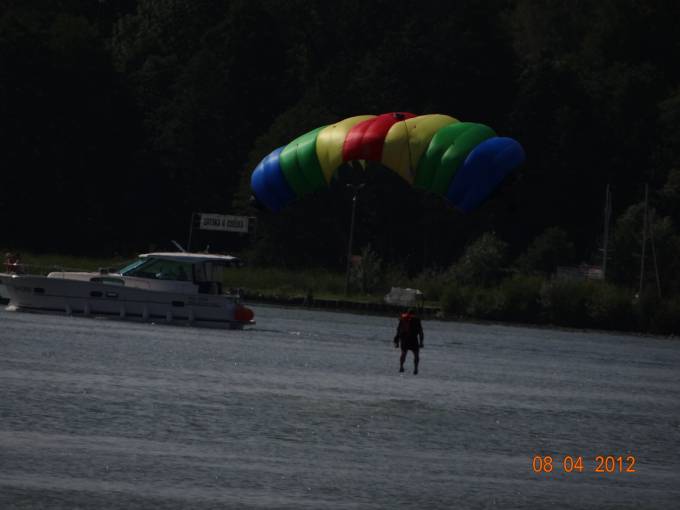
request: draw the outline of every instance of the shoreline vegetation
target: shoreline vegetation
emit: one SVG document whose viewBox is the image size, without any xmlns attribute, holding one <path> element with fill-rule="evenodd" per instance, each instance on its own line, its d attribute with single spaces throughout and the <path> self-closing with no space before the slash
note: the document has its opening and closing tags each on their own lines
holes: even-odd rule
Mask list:
<svg viewBox="0 0 680 510">
<path fill-rule="evenodd" d="M 238 289 L 246 302 L 338 310 L 363 313 L 396 314 L 402 307 L 385 303 L 384 298 L 392 287 L 418 288 L 424 293 L 423 316 L 427 318 L 527 326 L 569 328 L 657 335 L 680 335 L 680 298 L 660 299 L 655 289 L 650 289 L 637 296 L 633 290 L 602 281 L 568 279 L 549 276 L 508 273 L 485 285 L 458 282 L 451 271 L 429 271 L 411 278 L 397 272 L 386 273 L 368 289 L 360 292 L 361 284 L 356 274 L 350 274 L 351 292 L 345 296 L 345 275 L 312 268 L 301 270 L 247 266 L 225 270 L 224 280 L 226 289 Z M 132 257 L 93 258 L 50 254 L 24 254 L 21 260 L 25 272 L 40 274 L 61 270 L 77 270 L 96 271 L 102 268 L 119 268 L 125 265 Z"/>
</svg>

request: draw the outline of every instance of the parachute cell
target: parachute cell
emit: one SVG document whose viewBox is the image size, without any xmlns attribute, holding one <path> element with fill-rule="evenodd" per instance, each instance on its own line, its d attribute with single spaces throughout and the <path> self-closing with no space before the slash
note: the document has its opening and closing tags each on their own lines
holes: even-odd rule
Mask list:
<svg viewBox="0 0 680 510">
<path fill-rule="evenodd" d="M 295 199 L 296 195 L 289 185 L 283 174 L 280 164 L 280 154 L 285 147 L 281 147 L 271 153 L 261 161 L 251 176 L 251 190 L 257 190 L 255 194 L 257 199 L 268 208 L 274 211 L 278 211 L 282 209 L 289 203 Z"/>
<path fill-rule="evenodd" d="M 385 137 L 382 159 L 383 164 L 394 171 L 410 184 L 413 183 L 416 167 L 421 156 L 428 146 L 434 134 L 442 127 L 459 122 L 452 117 L 444 115 L 425 115 L 414 117 L 396 124 L 390 129 Z"/>
<path fill-rule="evenodd" d="M 479 123 L 461 122 L 451 116 L 436 114 L 419 116 L 406 112 L 394 112 L 376 116 L 365 115 L 348 118 L 334 124 L 318 128 L 299 137 L 287 145 L 274 151 L 262 160 L 251 175 L 251 187 L 257 200 L 272 211 L 279 211 L 295 199 L 318 190 L 328 185 L 338 167 L 347 161 L 366 160 L 379 162 L 413 186 L 442 196 L 465 213 L 481 205 L 509 174 L 524 162 L 525 155 L 520 143 L 510 138 L 498 137 L 490 127 Z"/>
<path fill-rule="evenodd" d="M 319 160 L 326 182 L 329 183 L 336 169 L 344 162 L 343 157 L 343 147 L 348 133 L 356 124 L 376 117 L 373 115 L 364 115 L 349 118 L 327 127 L 320 131 L 317 137 L 316 144 L 317 156 Z"/>
<path fill-rule="evenodd" d="M 307 194 L 322 188 L 326 184 L 317 155 L 316 146 L 317 135 L 323 128 L 322 126 L 299 137 L 285 147 L 280 155 L 280 164 L 284 175 L 295 192 L 299 195 Z"/>
<path fill-rule="evenodd" d="M 415 186 L 442 195 L 446 193 L 453 177 L 467 156 L 478 144 L 487 139 L 495 136 L 495 132 L 490 128 L 482 124 L 470 123 L 459 123 L 446 126 L 438 131 L 432 140 L 418 170 L 418 179 Z"/>
<path fill-rule="evenodd" d="M 464 212 L 468 212 L 479 206 L 498 186 L 509 173 L 524 162 L 525 158 L 524 150 L 518 142 L 511 138 L 495 137 L 487 139 L 472 150 L 452 182 L 446 196 L 454 205 Z"/>
<path fill-rule="evenodd" d="M 363 160 L 381 161 L 386 137 L 388 133 L 394 125 L 407 119 L 415 117 L 414 114 L 406 112 L 394 112 L 380 115 L 374 118 L 365 121 L 358 124 L 351 129 L 348 134 L 343 147 L 343 161 Z"/>
</svg>

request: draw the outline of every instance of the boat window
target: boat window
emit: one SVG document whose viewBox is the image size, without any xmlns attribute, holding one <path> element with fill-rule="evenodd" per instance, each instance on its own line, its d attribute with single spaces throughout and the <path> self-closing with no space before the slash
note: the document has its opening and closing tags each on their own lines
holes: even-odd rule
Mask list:
<svg viewBox="0 0 680 510">
<path fill-rule="evenodd" d="M 222 288 L 221 283 L 217 282 L 199 282 L 198 284 L 199 290 L 199 294 L 210 294 L 217 295 L 222 293 Z"/>
<path fill-rule="evenodd" d="M 195 267 L 195 278 L 196 282 L 202 282 L 207 281 L 207 278 L 205 268 L 205 264 L 197 264 Z"/>
<path fill-rule="evenodd" d="M 191 281 L 192 275 L 192 269 L 191 264 L 177 261 L 162 259 L 145 259 L 141 264 L 135 265 L 131 265 L 120 272 L 126 276 L 131 276 L 164 280 L 185 281 Z"/>
<path fill-rule="evenodd" d="M 210 262 L 205 262 L 196 266 L 196 282 L 221 282 L 223 279 L 223 267 L 220 265 L 214 264 Z"/>
<path fill-rule="evenodd" d="M 118 271 L 118 273 L 122 274 L 126 274 L 142 265 L 143 264 L 148 261 L 145 259 L 139 259 L 125 266 Z"/>
</svg>

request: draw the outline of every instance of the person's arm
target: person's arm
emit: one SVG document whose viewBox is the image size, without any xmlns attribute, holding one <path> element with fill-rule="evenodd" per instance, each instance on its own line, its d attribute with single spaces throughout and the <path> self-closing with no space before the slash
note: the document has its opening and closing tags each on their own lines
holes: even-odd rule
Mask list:
<svg viewBox="0 0 680 510">
<path fill-rule="evenodd" d="M 398 347 L 399 343 L 400 334 L 400 330 L 401 322 L 399 322 L 395 336 L 393 342 L 395 347 Z"/>
<path fill-rule="evenodd" d="M 424 333 L 420 319 L 418 319 L 418 330 L 419 344 L 420 348 L 424 348 Z"/>
</svg>

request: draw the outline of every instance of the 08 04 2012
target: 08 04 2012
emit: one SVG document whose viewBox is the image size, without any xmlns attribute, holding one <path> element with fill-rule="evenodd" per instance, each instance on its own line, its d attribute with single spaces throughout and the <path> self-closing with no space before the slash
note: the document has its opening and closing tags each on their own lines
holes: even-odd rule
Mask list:
<svg viewBox="0 0 680 510">
<path fill-rule="evenodd" d="M 531 458 L 531 468 L 534 473 L 539 474 L 544 474 L 551 473 L 555 471 L 562 471 L 566 473 L 577 473 L 590 472 L 610 474 L 615 473 L 636 473 L 636 457 L 633 455 L 597 455 L 592 459 L 586 459 L 582 456 L 565 455 L 565 456 L 536 455 Z"/>
</svg>

